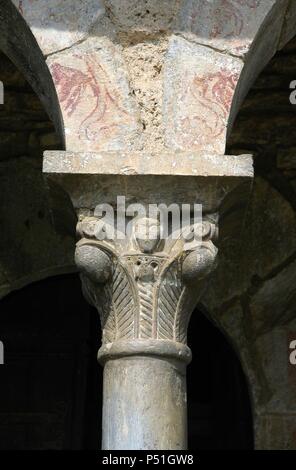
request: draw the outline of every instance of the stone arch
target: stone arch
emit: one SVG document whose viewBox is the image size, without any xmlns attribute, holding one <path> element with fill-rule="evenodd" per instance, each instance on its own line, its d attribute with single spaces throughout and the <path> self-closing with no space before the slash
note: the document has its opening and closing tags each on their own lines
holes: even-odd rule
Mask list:
<svg viewBox="0 0 296 470">
<path fill-rule="evenodd" d="M 62 144 L 46 111 L 38 96 L 31 88 L 24 74 L 1 51 L 0 56 L 1 79 L 5 89 L 4 103 L 0 105 L 0 222 L 1 227 L 0 240 L 0 299 L 12 292 L 36 281 L 57 275 L 76 271 L 74 263 L 75 235 L 76 216 L 69 197 L 57 184 L 45 179 L 42 174 L 42 154 L 44 149 L 60 149 Z"/>
<path fill-rule="evenodd" d="M 0 48 L 18 68 L 26 78 L 39 97 L 45 108 L 49 116 L 55 124 L 56 130 L 64 141 L 63 132 L 63 127 L 60 110 L 55 87 L 50 74 L 41 50 L 35 38 L 26 22 L 11 0 L 0 0 L 0 27 L 1 31 Z"/>
<path fill-rule="evenodd" d="M 236 116 L 244 99 L 251 88 L 256 79 L 270 61 L 277 51 L 282 49 L 296 33 L 296 10 L 293 2 L 286 2 L 278 1 L 271 4 L 269 11 L 266 7 L 266 15 L 259 27 L 250 44 L 249 49 L 244 61 L 244 65 L 234 94 L 229 117 L 229 121 L 227 137 L 229 136 Z"/>
</svg>

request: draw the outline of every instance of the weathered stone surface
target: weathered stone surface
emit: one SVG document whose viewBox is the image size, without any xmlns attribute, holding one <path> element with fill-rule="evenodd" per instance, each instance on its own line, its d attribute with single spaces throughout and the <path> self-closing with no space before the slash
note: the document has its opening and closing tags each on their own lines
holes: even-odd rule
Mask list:
<svg viewBox="0 0 296 470">
<path fill-rule="evenodd" d="M 262 362 L 256 346 L 250 333 L 248 313 L 244 309 L 241 301 L 237 299 L 230 305 L 226 306 L 220 311 L 218 315 L 211 313 L 211 318 L 226 336 L 237 353 L 240 359 L 243 369 L 248 381 L 250 393 L 252 397 L 252 401 L 254 405 L 254 410 L 258 409 L 270 400 L 271 393 L 266 376 L 263 362 Z"/>
<path fill-rule="evenodd" d="M 226 302 L 249 291 L 255 278 L 263 279 L 267 277 L 294 254 L 296 249 L 296 217 L 292 207 L 284 198 L 265 181 L 257 177 L 254 182 L 253 190 L 243 229 L 240 235 L 236 240 L 233 232 L 222 242 L 221 253 L 217 269 L 213 274 L 209 287 L 204 300 L 211 311 Z"/>
<path fill-rule="evenodd" d="M 274 189 L 266 182 L 257 177 L 254 187 L 254 193 L 249 217 L 246 221 L 246 228 L 244 236 L 245 254 L 247 259 L 251 260 L 253 274 L 257 274 L 260 278 L 264 278 L 291 256 L 295 253 L 296 245 L 296 216 L 290 204 Z"/>
<path fill-rule="evenodd" d="M 4 54 L 0 54 L 0 79 L 3 83 L 5 92 L 5 98 L 4 103 L 0 107 L 0 160 L 5 160 L 16 157 L 25 156 L 33 157 L 31 161 L 35 160 L 35 164 L 41 169 L 42 163 L 42 153 L 44 149 L 57 149 L 62 148 L 63 144 L 54 131 L 54 127 L 38 98 L 26 81 L 24 77 Z"/>
<path fill-rule="evenodd" d="M 140 201 L 144 204 L 155 204 L 164 203 L 168 205 L 173 204 L 202 204 L 204 212 L 212 212 L 216 211 L 227 193 L 231 198 L 231 194 L 236 188 L 248 186 L 238 197 L 243 206 L 250 190 L 253 173 L 251 156 L 244 156 L 231 158 L 216 155 L 187 153 L 144 154 L 138 153 L 114 153 L 103 152 L 98 154 L 86 153 L 66 153 L 66 159 L 59 152 L 45 153 L 44 166 L 43 171 L 64 187 L 71 196 L 74 207 L 78 209 L 84 208 L 93 209 L 100 203 L 107 203 L 116 206 L 118 196 L 126 196 L 126 204 Z M 238 201 L 235 197 L 233 202 Z"/>
<path fill-rule="evenodd" d="M 220 312 L 224 303 L 233 301 L 241 295 L 248 288 L 250 283 L 248 266 L 245 266 L 246 262 L 243 256 L 241 239 L 239 235 L 235 237 L 235 233 L 232 233 L 230 237 L 228 237 L 221 243 L 218 261 L 218 265 L 210 280 L 208 288 L 202 299 L 203 304 L 204 304 L 209 312 Z"/>
<path fill-rule="evenodd" d="M 295 414 L 292 413 L 284 415 L 272 413 L 256 417 L 256 448 L 262 450 L 295 450 L 296 446 L 296 437 Z"/>
<path fill-rule="evenodd" d="M 289 41 L 295 36 L 296 20 L 296 5 L 294 1 L 290 1 L 287 10 L 285 14 L 283 26 L 280 40 L 278 48 L 280 49 L 284 47 L 287 43 Z"/>
<path fill-rule="evenodd" d="M 99 311 L 103 330 L 103 345 L 110 349 L 113 342 L 116 346 L 118 341 L 151 340 L 162 340 L 186 344 L 188 319 L 203 290 L 210 272 L 214 269 L 217 250 L 212 240 L 215 230 L 211 230 L 198 240 L 186 241 L 185 230 L 175 239 L 171 231 L 165 239 L 161 238 L 162 229 L 166 228 L 157 220 L 147 216 L 133 220 L 130 234 L 127 226 L 125 235 L 119 239 L 120 231 L 114 231 L 114 227 L 98 217 L 89 217 L 82 220 L 77 227 L 77 232 L 81 238 L 76 247 L 76 260 L 81 273 L 84 290 L 88 299 Z M 206 224 L 211 227 L 211 221 L 201 221 L 202 228 L 206 229 Z M 113 269 L 109 270 L 109 264 L 113 264 Z M 144 350 L 146 343 L 142 343 Z"/>
<path fill-rule="evenodd" d="M 252 319 L 254 334 L 261 334 L 265 331 L 271 330 L 276 325 L 285 324 L 295 317 L 296 285 L 296 262 L 293 262 L 272 278 L 266 281 L 256 294 L 252 298 L 250 304 L 250 311 Z"/>
<path fill-rule="evenodd" d="M 106 2 L 87 0 L 82 2 L 34 0 L 12 0 L 33 31 L 42 50 L 48 55 L 66 49 L 68 56 L 65 64 L 58 61 L 56 66 L 61 68 L 53 73 L 64 117 L 67 148 L 82 150 L 81 139 L 85 147 L 92 150 L 122 148 L 131 146 L 139 150 L 159 150 L 166 145 L 182 149 L 194 148 L 223 153 L 225 147 L 226 131 L 230 129 L 239 107 L 255 77 L 276 51 L 288 0 L 225 0 L 222 5 L 219 1 L 209 2 L 204 0 L 197 2 L 176 0 L 168 2 L 126 0 L 122 2 L 110 0 Z M 91 35 L 96 39 L 100 57 L 94 60 L 86 53 L 81 56 L 81 41 L 85 41 Z M 171 67 L 178 63 L 175 83 L 163 73 L 163 60 L 169 38 L 169 56 L 173 55 Z M 191 50 L 186 52 L 185 40 L 181 38 L 178 53 L 172 51 L 177 40 L 175 35 L 187 37 Z M 247 55 L 246 65 L 241 76 L 242 64 L 230 55 L 236 55 L 243 58 Z M 177 118 L 171 122 L 171 106 L 178 108 Z M 79 115 L 82 119 L 77 129 L 73 118 Z M 162 92 L 163 85 L 165 89 L 164 104 Z M 220 57 L 213 49 L 223 52 Z M 131 95 L 134 95 L 137 106 L 132 101 Z M 194 53 L 194 42 L 199 50 Z M 126 77 L 122 78 L 123 67 Z M 41 97 L 45 90 L 39 90 Z M 115 46 L 119 42 L 122 48 Z"/>
<path fill-rule="evenodd" d="M 265 116 L 263 120 L 255 117 L 251 119 L 249 117 L 241 115 L 240 119 L 240 130 L 235 129 L 233 134 L 229 137 L 229 144 L 232 145 L 235 141 L 241 144 L 240 148 L 244 148 L 244 152 L 250 152 L 250 145 L 254 148 L 262 149 L 266 145 L 271 145 L 274 150 L 274 146 L 284 146 L 290 139 L 294 140 L 296 137 L 296 132 L 295 127 L 287 126 L 287 115 L 281 114 L 276 114 L 274 110 L 270 109 L 270 113 Z M 293 116 L 291 116 L 291 122 L 295 122 Z M 235 149 L 235 150 L 237 154 L 237 149 Z"/>
<path fill-rule="evenodd" d="M 289 347 L 291 341 L 296 339 L 295 320 L 285 325 L 273 328 L 273 330 L 259 337 L 256 341 L 256 348 L 258 357 L 261 362 L 271 394 L 270 399 L 260 408 L 260 413 L 264 413 L 287 414 L 296 412 L 296 368 L 289 361 L 290 351 Z"/>
<path fill-rule="evenodd" d="M 212 240 L 216 231 L 215 225 L 204 219 L 200 224 L 201 240 L 188 242 L 184 231 L 175 239 L 172 232 L 163 240 L 161 236 L 163 226 L 158 220 L 150 217 L 143 217 L 133 220 L 131 229 L 123 238 L 119 238 L 119 232 L 108 234 L 109 224 L 97 217 L 83 219 L 77 226 L 77 232 L 81 238 L 76 247 L 76 260 L 81 273 L 84 293 L 91 304 L 97 308 L 100 315 L 103 333 L 98 358 L 104 366 L 103 449 L 185 449 L 187 444 L 186 419 L 186 365 L 190 360 L 191 355 L 186 343 L 189 317 L 207 282 L 210 273 L 214 267 L 217 250 Z M 161 395 L 165 397 L 161 407 L 165 412 L 159 412 Z M 102 234 L 110 235 L 102 239 Z M 119 424 L 124 423 L 123 430 Z M 108 269 L 111 263 L 112 270 Z"/>
<path fill-rule="evenodd" d="M 108 39 L 88 39 L 72 51 L 71 49 L 49 57 L 48 62 L 58 94 L 62 110 L 65 130 L 66 148 L 73 151 L 88 151 L 129 149 L 137 138 L 139 131 L 138 111 L 134 100 L 131 96 L 126 70 L 121 55 L 116 47 Z"/>
<path fill-rule="evenodd" d="M 230 142 L 233 152 L 254 150 L 257 154 L 255 161 L 255 172 L 263 177 L 255 180 L 254 192 L 240 255 L 233 255 L 239 261 L 231 260 L 231 251 L 226 253 L 228 264 L 222 258 L 212 278 L 212 305 L 217 308 L 217 313 L 223 317 L 223 309 L 229 309 L 229 304 L 219 304 L 219 294 L 221 299 L 236 297 L 232 299 L 232 305 L 238 298 L 244 307 L 244 315 L 241 321 L 248 332 L 251 340 L 251 352 L 254 362 L 248 372 L 248 376 L 254 372 L 256 364 L 261 366 L 261 373 L 251 383 L 251 390 L 265 373 L 264 398 L 260 405 L 257 399 L 254 409 L 256 447 L 260 449 L 295 449 L 295 397 L 296 369 L 289 362 L 289 343 L 296 338 L 295 313 L 295 235 L 296 224 L 295 217 L 296 185 L 292 186 L 288 179 L 287 170 L 293 171 L 294 163 L 295 119 L 293 107 L 289 101 L 289 82 L 294 79 L 295 61 L 295 41 L 292 41 L 283 52 L 278 54 L 263 73 L 248 97 L 237 121 Z M 227 289 L 223 290 L 217 279 L 223 279 L 224 274 L 225 283 L 232 285 L 232 293 Z M 238 350 L 242 348 L 244 337 L 244 331 Z M 219 290 L 214 294 L 215 286 Z M 219 247 L 222 254 L 224 247 Z"/>
<path fill-rule="evenodd" d="M 1 80 L 4 86 L 4 90 L 13 86 L 15 90 L 18 88 L 28 88 L 28 84 L 25 78 L 20 71 L 11 60 L 9 60 L 7 56 L 1 51 L 0 53 L 1 73 Z M 4 101 L 5 104 L 5 98 Z"/>
<path fill-rule="evenodd" d="M 240 106 L 255 80 L 277 51 L 283 22 L 283 17 L 285 10 L 286 0 L 281 1 L 283 2 L 277 2 L 273 14 L 268 15 L 265 22 L 262 24 L 257 36 L 253 38 L 249 53 L 245 62 L 245 66 L 240 77 L 239 82 L 233 102 L 231 112 L 229 119 L 229 128 L 230 130 Z"/>
<path fill-rule="evenodd" d="M 176 30 L 180 30 L 198 42 L 229 53 L 233 55 L 242 56 L 247 54 L 261 26 L 269 16 L 273 18 L 280 12 L 284 12 L 287 5 L 287 0 L 227 0 L 222 2 L 219 0 L 210 1 L 206 0 L 194 1 L 196 0 L 185 0 L 176 25 Z"/>
<path fill-rule="evenodd" d="M 12 0 L 15 5 L 23 16 L 30 27 L 42 51 L 45 55 L 67 48 L 80 41 L 86 38 L 95 22 L 104 14 L 104 2 L 101 0 L 85 0 L 81 1 L 65 0 Z"/>
<path fill-rule="evenodd" d="M 103 419 L 103 449 L 184 448 L 186 444 L 185 421 L 185 400 L 181 399 L 180 390 L 185 394 L 185 364 L 191 356 L 186 344 L 187 328 L 190 315 L 207 283 L 210 272 L 214 269 L 217 250 L 212 240 L 216 235 L 215 215 L 202 223 L 207 225 L 199 242 L 188 242 L 183 232 L 175 240 L 171 231 L 165 239 L 160 238 L 161 229 L 159 221 L 150 217 L 134 220 L 131 230 L 125 237 L 119 238 L 118 233 L 108 236 L 109 228 L 113 229 L 116 224 L 103 221 L 95 211 L 94 217 L 81 216 L 77 231 L 81 239 L 77 244 L 76 255 L 77 264 L 80 270 L 85 297 L 99 310 L 103 333 L 102 343 L 98 356 L 105 368 Z M 156 203 L 167 203 L 167 198 L 180 202 L 179 194 L 186 195 L 184 202 L 195 203 L 195 196 L 203 202 L 205 211 L 220 205 L 222 199 L 243 180 L 251 181 L 253 173 L 250 157 L 236 157 L 183 153 L 149 154 L 110 152 L 80 154 L 68 152 L 61 159 L 58 153 L 50 153 L 45 155 L 45 168 L 47 173 L 60 178 L 64 188 L 68 189 L 77 208 L 94 209 L 95 203 L 113 202 L 122 187 L 126 196 L 137 203 L 144 203 L 147 195 Z M 143 384 L 147 382 L 147 373 L 138 373 L 144 361 L 154 378 L 160 374 L 164 377 L 162 393 L 168 398 L 164 405 L 171 415 L 161 417 L 156 424 L 157 404 L 151 403 L 151 394 L 157 399 L 159 389 L 155 396 L 155 382 L 150 380 L 143 391 Z M 136 373 L 138 380 L 131 391 L 126 377 Z M 125 420 L 127 431 L 123 432 L 114 422 Z M 156 238 L 150 239 L 150 228 L 156 230 Z M 178 380 L 180 366 L 182 370 L 180 386 Z M 129 406 L 131 395 L 134 407 Z M 134 406 L 140 396 L 139 406 Z M 133 367 L 130 371 L 130 355 Z M 72 186 L 68 184 L 72 177 Z"/>
<path fill-rule="evenodd" d="M 33 168 L 24 158 L 11 162 L 2 162 L 0 166 L 0 177 L 1 181 L 0 188 L 1 195 L 0 216 L 2 227 L 0 245 L 0 270 L 4 275 L 3 284 L 0 285 L 0 297 L 4 296 L 11 291 L 22 287 L 27 284 L 49 276 L 75 271 L 74 261 L 75 225 L 75 215 L 68 197 L 62 190 L 52 183 L 48 186 L 45 185 L 40 170 Z"/>
<path fill-rule="evenodd" d="M 181 150 L 206 151 L 216 153 L 225 153 L 225 141 L 229 115 L 235 90 L 243 65 L 241 61 L 209 49 L 209 48 L 197 45 L 177 36 L 172 36 L 165 61 L 164 82 L 164 103 L 163 107 L 166 142 L 166 147 Z"/>
<path fill-rule="evenodd" d="M 208 155 L 208 166 L 199 160 L 191 164 L 190 155 L 186 154 L 186 161 L 163 152 L 163 123 L 166 127 L 166 146 L 189 151 L 204 149 L 223 152 L 226 133 L 244 96 L 255 76 L 275 51 L 278 44 L 286 2 L 276 1 L 277 14 L 267 16 L 275 1 L 225 0 L 221 10 L 221 2 L 186 2 L 178 28 L 171 39 L 167 37 L 181 2 L 116 2 L 111 0 L 107 2 L 109 16 L 106 29 L 96 27 L 97 38 L 50 58 L 55 60 L 53 74 L 62 105 L 66 125 L 67 147 L 74 151 L 117 150 L 119 154 L 96 155 L 88 152 L 81 161 L 74 154 L 61 162 L 72 172 L 73 168 L 79 177 L 68 186 L 76 189 L 76 207 L 91 206 L 95 202 L 113 202 L 114 194 L 122 194 L 122 188 L 129 197 L 139 199 L 149 195 L 157 199 L 169 190 L 164 188 L 164 175 L 173 200 L 185 192 L 196 202 L 204 200 L 206 210 L 212 209 L 229 189 L 224 178 L 236 157 L 231 158 L 213 171 L 212 156 Z M 221 315 L 219 326 L 230 336 L 238 350 L 252 388 L 256 411 L 266 412 L 263 418 L 265 432 L 282 432 L 283 439 L 265 439 L 258 430 L 257 441 L 263 446 L 292 446 L 294 429 L 290 424 L 290 416 L 283 416 L 295 409 L 294 390 L 295 378 L 286 361 L 289 330 L 295 336 L 295 328 L 289 322 L 293 316 L 295 266 L 286 264 L 295 254 L 295 221 L 291 188 L 283 184 L 284 173 L 275 175 L 268 166 L 269 183 L 257 178 L 243 240 L 244 248 L 242 255 L 231 239 L 221 246 L 220 270 L 214 277 L 207 305 Z M 78 21 L 72 21 L 74 13 L 70 8 L 62 18 L 42 18 L 40 25 L 45 27 L 39 39 L 49 38 L 45 47 L 63 48 L 71 46 L 86 38 L 96 19 L 95 15 L 82 15 Z M 245 141 L 264 146 L 272 140 L 274 146 L 293 138 L 293 129 L 287 130 L 286 117 L 275 116 L 261 125 L 253 112 L 252 121 L 239 143 L 243 147 Z M 137 286 L 143 282 L 147 296 L 155 275 L 147 260 L 151 255 L 149 245 L 144 243 L 142 266 L 136 268 Z M 4 252 L 5 265 L 0 274 L 1 284 L 22 285 L 19 279 L 13 284 L 13 272 L 23 270 L 19 260 L 6 261 Z M 55 219 L 59 233 L 68 233 L 68 226 L 57 195 L 55 208 L 49 211 L 51 217 L 61 211 Z M 28 137 L 29 147 L 36 148 L 39 141 L 52 146 L 52 134 L 43 128 L 42 135 L 33 130 Z M 277 158 L 278 170 L 292 170 L 293 159 L 286 147 Z M 195 271 L 190 260 L 202 259 L 191 253 L 182 266 L 185 271 L 184 279 L 190 282 Z M 27 237 L 17 246 L 27 270 L 32 253 L 27 254 Z M 66 24 L 72 30 L 61 37 L 53 33 L 47 26 L 56 28 L 60 19 L 59 28 Z M 283 38 L 291 34 L 294 14 L 291 7 L 291 20 L 286 16 Z M 34 272 L 40 272 L 47 254 L 45 241 L 41 244 L 42 262 L 34 264 Z M 242 73 L 242 62 L 215 51 L 210 47 L 245 58 L 247 65 Z M 157 151 L 151 160 L 148 153 L 133 155 L 128 153 L 131 149 Z M 18 217 L 11 225 L 10 238 L 20 231 Z M 153 174 L 144 190 L 141 174 Z M 168 39 L 170 45 L 163 74 L 162 66 Z M 34 0 L 48 11 L 53 3 Z M 28 224 L 43 231 L 32 215 Z M 4 140 L 6 156 L 13 140 Z M 98 166 L 103 179 L 94 181 Z M 43 201 L 38 190 L 34 195 L 39 204 Z M 35 24 L 42 12 L 34 9 Z M 164 105 L 162 110 L 162 84 L 165 88 Z M 262 99 L 260 111 L 264 112 L 267 103 Z M 80 10 L 85 4 L 71 3 Z M 274 183 L 284 196 L 270 186 Z M 13 99 L 7 101 L 13 109 L 15 104 Z M 282 328 L 268 334 L 278 324 Z M 95 280 L 102 280 L 95 269 Z M 166 396 L 176 389 L 170 386 Z M 215 192 L 223 175 L 221 188 Z M 19 178 L 14 184 L 22 188 Z M 28 129 L 30 123 L 24 123 L 24 129 Z M 25 280 L 37 278 L 29 275 Z M 189 182 L 187 172 L 193 177 Z M 274 105 L 281 102 L 274 98 Z M 95 50 L 95 58 L 89 50 Z M 185 177 L 179 185 L 179 177 Z"/>
<path fill-rule="evenodd" d="M 54 184 L 46 186 L 41 172 L 42 160 L 42 151 L 46 148 L 61 148 L 62 144 L 55 133 L 53 125 L 37 97 L 21 73 L 5 55 L 0 54 L 0 78 L 3 82 L 5 91 L 4 104 L 0 106 L 0 177 L 1 181 L 0 196 L 1 239 L 0 244 L 0 298 L 11 291 L 48 276 L 75 270 L 73 253 L 75 230 L 75 215 L 68 197 L 63 191 Z"/>
<path fill-rule="evenodd" d="M 26 22 L 10 0 L 0 0 L 1 29 L 0 42 L 0 48 L 19 69 L 37 94 L 45 108 L 48 114 L 54 123 L 61 139 L 63 134 L 59 105 L 52 79 L 42 53 Z"/>
<path fill-rule="evenodd" d="M 196 152 L 165 152 L 160 154 L 135 152 L 115 152 L 85 153 L 71 152 L 45 151 L 43 162 L 43 172 L 50 174 L 85 174 L 118 175 L 140 175 L 205 176 L 238 177 L 253 178 L 253 164 L 251 155 L 241 155 L 237 156 L 208 154 L 203 154 Z"/>
<path fill-rule="evenodd" d="M 185 365 L 176 361 L 170 361 L 154 357 L 127 357 L 110 361 L 106 365 L 104 371 L 104 395 L 105 399 L 103 410 L 103 449 L 134 449 L 143 450 L 176 449 L 183 450 L 187 448 L 187 415 L 186 408 L 187 398 Z M 122 427 L 117 423 L 125 423 Z"/>
<path fill-rule="evenodd" d="M 127 33 L 132 35 L 139 32 L 149 34 L 157 32 L 169 31 L 182 2 L 182 0 L 162 0 L 161 2 L 158 0 L 106 0 L 105 2 L 108 12 L 118 31 Z"/>
<path fill-rule="evenodd" d="M 200 176 L 184 177 L 180 182 L 181 176 L 166 176 L 164 185 L 164 176 L 154 175 L 145 175 L 145 184 L 143 184 L 143 176 L 139 175 L 89 175 L 71 174 L 57 175 L 49 176 L 63 187 L 71 196 L 72 203 L 77 210 L 84 209 L 93 211 L 98 204 L 106 203 L 111 205 L 116 208 L 118 195 L 125 196 L 125 201 L 127 205 L 133 203 L 138 200 L 143 204 L 158 204 L 160 201 L 168 205 L 177 203 L 182 204 L 194 203 L 203 205 L 203 209 L 206 213 L 217 211 L 222 202 L 225 197 L 225 193 L 232 193 L 240 182 L 238 177 L 230 177 L 222 184 L 220 177 L 210 176 Z M 246 190 L 242 200 L 246 203 Z M 211 190 L 214 186 L 215 191 Z"/>
<path fill-rule="evenodd" d="M 163 71 L 163 66 L 164 58 L 167 48 L 168 40 L 167 35 L 163 34 L 158 37 L 147 38 L 145 37 L 128 37 L 121 41 L 123 45 L 123 57 L 127 67 L 131 92 L 135 97 L 139 110 L 142 129 L 141 137 L 138 142 L 135 142 L 134 148 L 138 150 L 158 152 L 164 149 L 164 140 L 163 117 L 162 107 L 163 103 L 163 84 L 164 80 Z"/>
</svg>

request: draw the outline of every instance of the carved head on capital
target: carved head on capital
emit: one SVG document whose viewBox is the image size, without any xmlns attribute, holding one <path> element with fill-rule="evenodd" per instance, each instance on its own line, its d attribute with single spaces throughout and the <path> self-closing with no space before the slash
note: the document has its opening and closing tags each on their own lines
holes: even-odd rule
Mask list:
<svg viewBox="0 0 296 470">
<path fill-rule="evenodd" d="M 133 232 L 134 240 L 137 246 L 141 252 L 146 253 L 151 253 L 157 250 L 159 246 L 160 242 L 161 232 L 160 222 L 156 219 L 144 217 L 136 220 L 133 228 Z"/>
</svg>

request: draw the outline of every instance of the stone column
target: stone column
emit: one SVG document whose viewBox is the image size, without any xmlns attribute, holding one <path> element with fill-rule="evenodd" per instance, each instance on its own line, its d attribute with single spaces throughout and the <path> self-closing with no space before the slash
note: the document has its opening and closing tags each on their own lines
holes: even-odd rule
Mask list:
<svg viewBox="0 0 296 470">
<path fill-rule="evenodd" d="M 76 262 L 80 271 L 85 295 L 100 313 L 103 335 L 102 345 L 98 354 L 99 361 L 104 367 L 103 418 L 103 449 L 187 449 L 186 367 L 191 358 L 191 352 L 186 343 L 187 327 L 190 315 L 204 289 L 206 281 L 215 264 L 217 249 L 212 241 L 216 232 L 215 224 L 205 220 L 186 232 L 187 236 L 176 238 L 172 235 L 161 241 L 159 221 L 149 218 L 135 219 L 130 237 L 124 240 L 117 240 L 114 233 L 114 240 L 102 240 L 102 234 L 109 231 L 103 221 L 94 217 L 87 217 L 78 226 L 80 239 L 76 251 Z"/>
<path fill-rule="evenodd" d="M 76 262 L 80 272 L 85 296 L 99 311 L 102 327 L 102 346 L 99 352 L 99 360 L 104 370 L 103 449 L 186 449 L 186 367 L 192 355 L 186 344 L 187 327 L 191 313 L 201 297 L 216 261 L 217 250 L 216 243 L 218 222 L 221 229 L 221 238 L 237 236 L 252 183 L 252 159 L 248 156 L 234 156 L 195 154 L 186 152 L 157 154 L 110 152 L 97 153 L 45 152 L 43 172 L 56 180 L 69 194 L 79 217 Z M 150 208 L 154 206 L 176 204 L 184 215 L 184 206 L 202 205 L 203 218 L 197 222 L 190 219 L 177 238 L 172 228 L 163 236 L 163 227 L 149 211 L 134 219 L 123 239 L 115 229 L 120 211 L 130 216 L 131 207 L 137 212 L 139 207 Z M 100 216 L 102 204 L 106 204 L 117 214 L 114 220 Z M 125 195 L 125 209 L 118 209 L 118 198 Z"/>
</svg>

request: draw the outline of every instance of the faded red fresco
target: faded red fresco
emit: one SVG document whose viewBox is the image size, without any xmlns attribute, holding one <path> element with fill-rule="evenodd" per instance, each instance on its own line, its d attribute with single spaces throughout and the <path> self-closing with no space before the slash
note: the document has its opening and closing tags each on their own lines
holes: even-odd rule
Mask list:
<svg viewBox="0 0 296 470">
<path fill-rule="evenodd" d="M 130 119 L 129 113 L 124 110 L 120 104 L 120 99 L 114 85 L 112 85 L 108 76 L 102 65 L 98 63 L 97 59 L 94 54 L 86 54 L 83 56 L 75 56 L 84 62 L 82 66 L 83 71 L 56 63 L 51 65 L 51 71 L 57 90 L 59 98 L 64 114 L 69 118 L 76 113 L 80 113 L 75 118 L 79 124 L 78 134 L 81 140 L 86 140 L 93 141 L 99 138 L 104 139 L 111 137 L 116 132 L 118 127 L 127 124 Z M 81 110 L 85 111 L 83 116 Z"/>
<path fill-rule="evenodd" d="M 228 70 L 223 69 L 216 73 L 210 74 L 202 77 L 196 76 L 187 89 L 182 98 L 186 103 L 191 103 L 197 110 L 197 114 L 192 114 L 183 119 L 181 125 L 182 134 L 186 136 L 187 141 L 185 145 L 193 147 L 202 144 L 210 144 L 224 132 L 231 105 L 234 92 L 239 76 L 238 72 L 230 74 Z"/>
<path fill-rule="evenodd" d="M 199 31 L 196 25 L 200 24 L 202 28 L 204 22 L 199 20 L 204 17 L 207 10 L 209 16 L 206 20 L 214 22 L 208 38 L 213 39 L 221 37 L 226 38 L 234 38 L 239 36 L 242 32 L 244 25 L 244 14 L 240 7 L 249 7 L 250 9 L 254 9 L 258 7 L 261 1 L 262 0 L 221 0 L 219 6 L 212 10 L 212 5 L 209 5 L 208 0 L 204 0 L 199 2 L 196 2 L 190 16 L 191 19 L 190 24 L 191 29 L 198 33 Z"/>
</svg>

